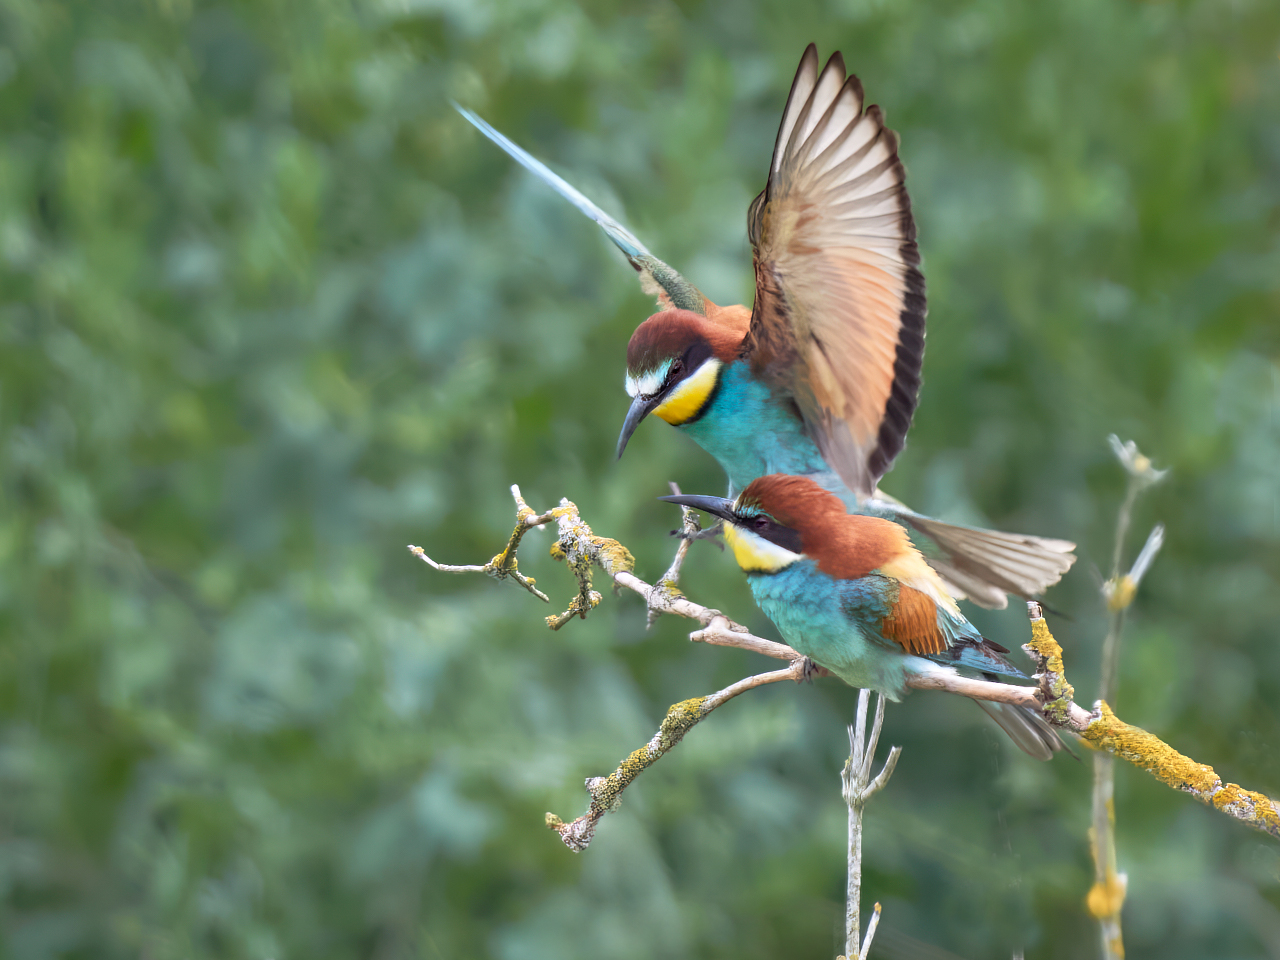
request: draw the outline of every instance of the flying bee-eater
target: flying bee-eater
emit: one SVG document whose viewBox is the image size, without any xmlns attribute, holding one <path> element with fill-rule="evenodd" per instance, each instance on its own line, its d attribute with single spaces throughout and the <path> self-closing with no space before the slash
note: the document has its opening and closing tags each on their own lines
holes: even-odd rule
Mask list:
<svg viewBox="0 0 1280 960">
<path fill-rule="evenodd" d="M 984 638 L 963 615 L 941 578 L 912 544 L 903 526 L 882 518 L 847 513 L 843 501 L 808 477 L 774 474 L 755 479 L 733 500 L 713 496 L 677 495 L 659 498 L 703 511 L 723 519 L 725 539 L 747 577 L 756 602 L 793 648 L 855 687 L 877 690 L 895 701 L 905 694 L 909 675 L 970 668 L 996 680 L 996 674 L 1026 679 L 1004 656 L 1008 650 Z M 1048 760 L 1064 744 L 1040 714 L 1031 709 L 975 700 L 1004 729 L 1019 748 L 1036 759 Z"/>
<path fill-rule="evenodd" d="M 940 554 L 928 559 L 953 595 L 996 609 L 1007 605 L 1006 593 L 1035 597 L 1060 579 L 1075 561 L 1072 542 L 948 524 L 916 513 L 878 489 L 878 482 L 902 449 L 917 404 L 925 342 L 925 290 L 898 140 L 877 106 L 865 107 L 861 82 L 847 72 L 838 51 L 820 71 L 816 47 L 808 45 L 795 76 L 779 128 L 766 186 L 748 209 L 748 234 L 754 250 L 755 306 L 719 306 L 646 248 L 633 234 L 525 151 L 470 111 L 456 107 L 478 129 L 600 225 L 637 271 L 644 289 L 657 297 L 659 311 L 639 325 L 627 348 L 626 388 L 632 399 L 616 450 L 619 457 L 638 424 L 651 413 L 682 430 L 717 459 L 728 475 L 731 496 L 761 476 L 778 473 L 806 476 L 838 495 L 849 511 L 891 519 L 930 539 Z"/>
</svg>

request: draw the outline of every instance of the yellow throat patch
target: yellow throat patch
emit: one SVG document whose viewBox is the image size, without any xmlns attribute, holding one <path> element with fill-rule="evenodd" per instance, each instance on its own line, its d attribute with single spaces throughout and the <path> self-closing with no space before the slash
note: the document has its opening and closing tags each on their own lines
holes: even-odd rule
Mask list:
<svg viewBox="0 0 1280 960">
<path fill-rule="evenodd" d="M 696 370 L 677 385 L 663 402 L 651 412 L 670 424 L 678 426 L 694 418 L 701 410 L 715 386 L 721 365 L 719 360 L 713 357 L 703 362 Z"/>
<path fill-rule="evenodd" d="M 755 534 L 726 522 L 724 529 L 724 538 L 733 551 L 735 559 L 741 569 L 747 572 L 761 572 L 766 573 L 778 571 L 800 559 L 801 556 Z"/>
</svg>

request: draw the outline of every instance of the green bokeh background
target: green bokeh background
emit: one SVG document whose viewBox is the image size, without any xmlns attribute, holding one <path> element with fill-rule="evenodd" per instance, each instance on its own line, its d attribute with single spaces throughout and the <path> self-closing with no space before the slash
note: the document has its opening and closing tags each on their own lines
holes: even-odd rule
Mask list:
<svg viewBox="0 0 1280 960">
<path fill-rule="evenodd" d="M 1081 561 L 1049 599 L 1081 699 L 1093 699 L 1104 620 L 1095 569 L 1106 568 L 1124 480 L 1104 438 L 1132 438 L 1173 476 L 1140 503 L 1128 556 L 1158 519 L 1169 538 L 1132 611 L 1124 648 L 1119 711 L 1243 785 L 1280 795 L 1280 13 L 1273 0 L 687 2 L 418 0 L 252 2 L 0 0 L 0 958 L 829 958 L 842 948 L 844 812 L 837 777 L 856 694 L 832 680 L 759 689 L 718 711 L 632 789 L 584 855 L 570 854 L 543 825 L 543 812 L 581 813 L 584 777 L 604 773 L 651 735 L 666 706 L 769 666 L 761 657 L 690 646 L 679 621 L 646 630 L 638 599 L 608 597 L 592 618 L 549 633 L 543 606 L 513 585 L 433 573 L 404 552 L 412 541 L 446 562 L 483 562 L 510 532 L 512 481 L 539 509 L 570 496 L 597 530 L 627 542 L 650 578 L 670 559 L 675 511 L 653 500 L 675 479 L 688 491 L 719 492 L 724 481 L 708 456 L 661 423 L 644 424 L 620 465 L 610 457 L 624 411 L 622 351 L 650 304 L 595 228 L 473 132 L 447 105 L 451 96 L 475 108 L 629 223 L 651 248 L 722 303 L 751 296 L 744 209 L 760 187 L 792 71 L 807 41 L 840 51 L 902 136 L 931 302 L 922 406 L 887 490 L 934 515 L 1078 540 Z M 886 906 L 874 957 L 1090 958 L 1087 761 L 1030 762 L 965 702 L 923 693 L 889 710 L 885 740 L 906 748 L 894 780 L 869 810 L 865 892 Z M 1280 845 L 1126 768 L 1118 772 L 1119 855 L 1131 881 L 1124 919 L 1130 957 L 1280 958 Z M 685 589 L 771 636 L 728 557 L 697 544 Z M 573 584 L 534 533 L 521 563 L 561 605 Z M 1022 643 L 1024 614 L 974 614 L 994 640 Z"/>
</svg>

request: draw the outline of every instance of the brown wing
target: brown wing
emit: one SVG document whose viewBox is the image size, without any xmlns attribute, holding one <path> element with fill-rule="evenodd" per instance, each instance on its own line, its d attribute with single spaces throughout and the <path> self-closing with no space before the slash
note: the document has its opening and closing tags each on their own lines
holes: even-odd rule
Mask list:
<svg viewBox="0 0 1280 960">
<path fill-rule="evenodd" d="M 901 584 L 898 599 L 891 609 L 890 616 L 882 621 L 882 631 L 884 636 L 900 645 L 906 652 L 921 656 L 939 654 L 945 651 L 950 644 L 938 624 L 937 607 L 934 601 L 924 593 Z"/>
<path fill-rule="evenodd" d="M 878 106 L 864 110 L 863 90 L 856 76 L 847 76 L 838 52 L 819 73 L 816 48 L 811 43 L 801 61 L 783 115 L 766 188 L 749 211 L 749 235 L 755 251 L 756 297 L 745 349 L 755 371 L 796 399 L 807 428 L 828 463 L 859 496 L 869 496 L 902 448 L 917 401 L 924 346 L 925 295 L 903 167 L 897 156 L 897 136 L 885 127 Z"/>
</svg>

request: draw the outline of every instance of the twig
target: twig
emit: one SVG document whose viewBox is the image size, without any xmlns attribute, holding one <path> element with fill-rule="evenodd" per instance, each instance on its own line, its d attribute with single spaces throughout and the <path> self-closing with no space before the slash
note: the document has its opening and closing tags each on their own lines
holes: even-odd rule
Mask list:
<svg viewBox="0 0 1280 960">
<path fill-rule="evenodd" d="M 1031 602 L 1032 640 L 1024 648 L 1039 665 L 1039 687 L 1020 686 L 953 675 L 935 674 L 909 676 L 906 684 L 909 688 L 943 690 L 971 698 L 1027 706 L 1040 710 L 1050 723 L 1076 733 L 1094 747 L 1140 766 L 1171 787 L 1183 791 L 1254 828 L 1280 839 L 1280 805 L 1266 796 L 1220 780 L 1211 768 L 1182 756 L 1152 734 L 1120 721 L 1102 700 L 1091 713 L 1074 702 L 1074 691 L 1065 678 L 1061 649 L 1050 633 L 1038 603 Z M 717 611 L 681 597 L 669 597 L 629 571 L 630 554 L 615 541 L 597 537 L 579 520 L 561 525 L 561 538 L 553 548 L 553 555 L 568 556 L 565 541 L 610 575 L 615 584 L 641 595 L 649 607 L 697 621 L 705 628 L 690 635 L 690 639 L 737 647 L 792 661 L 790 668 L 749 678 L 712 696 L 719 702 L 755 685 L 805 677 L 807 661 L 791 647 L 755 636 Z M 529 526 L 568 514 L 577 518 L 577 508 L 566 499 L 554 510 L 526 521 Z"/>
<path fill-rule="evenodd" d="M 655 589 L 663 591 L 672 598 L 684 595 L 678 585 L 679 575 L 693 541 L 701 530 L 701 526 L 698 513 L 687 506 L 681 506 L 682 517 L 679 543 L 670 566 L 656 584 Z M 647 614 L 647 626 L 651 628 L 661 614 L 651 605 Z M 671 493 L 678 496 L 681 492 L 679 485 L 674 482 L 669 482 Z"/>
<path fill-rule="evenodd" d="M 872 942 L 880 921 L 882 909 L 880 903 L 876 902 L 873 909 L 873 915 L 868 927 L 865 938 L 858 956 L 858 960 L 867 960 Z"/>
<path fill-rule="evenodd" d="M 534 586 L 535 580 L 520 573 L 517 568 L 516 553 L 524 534 L 534 527 L 543 525 L 555 518 L 555 510 L 538 516 L 525 502 L 518 486 L 513 484 L 510 490 L 517 506 L 517 521 L 506 547 L 484 565 L 457 565 L 441 564 L 429 557 L 421 547 L 409 544 L 408 549 L 412 554 L 438 571 L 450 573 L 466 573 L 479 572 L 499 580 L 510 577 L 531 593 L 546 602 L 550 602 L 549 597 Z"/>
<path fill-rule="evenodd" d="M 870 691 L 863 689 L 859 691 L 856 724 L 848 727 L 851 754 L 842 771 L 843 796 L 848 806 L 848 845 L 845 960 L 858 960 L 867 956 L 880 916 L 880 903 L 875 905 L 873 918 L 868 927 L 866 938 L 859 950 L 863 811 L 869 799 L 886 785 L 897 764 L 902 748 L 893 746 L 880 773 L 872 778 L 872 764 L 884 720 L 885 700 L 882 694 L 877 696 L 876 712 L 870 736 L 865 735 Z"/>
<path fill-rule="evenodd" d="M 720 705 L 746 691 L 762 685 L 788 680 L 802 680 L 803 660 L 796 660 L 788 668 L 748 677 L 709 696 L 695 698 L 671 705 L 658 731 L 650 741 L 632 753 L 608 777 L 587 778 L 586 788 L 591 797 L 588 812 L 568 823 L 549 811 L 545 818 L 548 827 L 557 831 L 565 844 L 573 851 L 582 852 L 593 838 L 599 820 L 607 813 L 617 809 L 622 793 L 641 772 L 664 755 L 681 740 L 690 729 Z"/>
</svg>

